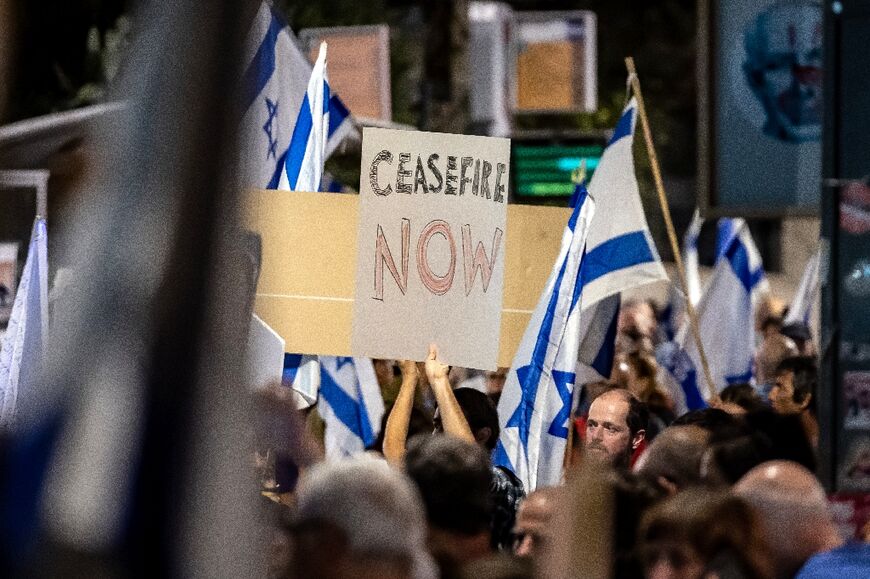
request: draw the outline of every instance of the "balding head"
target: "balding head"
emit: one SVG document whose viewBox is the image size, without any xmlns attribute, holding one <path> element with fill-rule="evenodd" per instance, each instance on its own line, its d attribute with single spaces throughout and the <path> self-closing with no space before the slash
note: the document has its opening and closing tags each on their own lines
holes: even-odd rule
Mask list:
<svg viewBox="0 0 870 579">
<path fill-rule="evenodd" d="M 770 461 L 753 468 L 734 485 L 734 492 L 749 502 L 761 517 L 765 534 L 775 560 L 777 576 L 793 576 L 809 557 L 816 553 L 832 549 L 843 543 L 832 520 L 825 491 L 812 473 L 801 465 L 788 461 Z"/>
<path fill-rule="evenodd" d="M 655 438 L 640 460 L 638 472 L 647 479 L 673 494 L 687 487 L 701 482 L 700 471 L 700 463 L 710 437 L 709 432 L 702 428 L 692 425 L 673 426 L 666 429 Z"/>
<path fill-rule="evenodd" d="M 776 376 L 776 371 L 779 364 L 787 358 L 799 355 L 798 350 L 794 341 L 780 334 L 777 333 L 772 335 L 766 336 L 758 348 L 755 355 L 755 368 L 756 378 L 759 383 L 772 383 Z"/>
</svg>

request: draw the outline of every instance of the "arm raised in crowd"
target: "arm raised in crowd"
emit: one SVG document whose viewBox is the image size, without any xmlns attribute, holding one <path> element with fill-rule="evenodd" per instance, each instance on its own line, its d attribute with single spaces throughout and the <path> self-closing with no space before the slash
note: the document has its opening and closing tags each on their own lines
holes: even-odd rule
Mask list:
<svg viewBox="0 0 870 579">
<path fill-rule="evenodd" d="M 419 377 L 417 366 L 414 361 L 403 360 L 401 364 L 402 381 L 398 395 L 386 422 L 383 449 L 384 455 L 389 462 L 399 466 L 403 461 L 411 414 L 414 403 L 415 393 Z"/>
<path fill-rule="evenodd" d="M 425 368 L 428 380 L 436 399 L 444 432 L 472 443 L 477 442 L 452 390 L 448 377 L 449 367 L 438 359 L 438 350 L 436 344 L 431 344 L 425 364 Z"/>
</svg>

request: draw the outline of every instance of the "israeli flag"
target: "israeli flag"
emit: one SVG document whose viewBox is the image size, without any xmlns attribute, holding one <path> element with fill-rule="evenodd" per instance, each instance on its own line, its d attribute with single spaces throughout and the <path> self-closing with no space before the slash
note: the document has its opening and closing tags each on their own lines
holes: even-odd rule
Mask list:
<svg viewBox="0 0 870 579">
<path fill-rule="evenodd" d="M 813 308 L 818 299 L 820 286 L 820 273 L 821 249 L 818 249 L 810 258 L 806 265 L 798 288 L 793 298 L 783 322 L 784 325 L 801 322 L 809 327 Z"/>
<path fill-rule="evenodd" d="M 371 360 L 366 358 L 320 356 L 320 394 L 317 408 L 326 425 L 325 438 L 326 459 L 330 460 L 339 459 L 362 452 L 374 442 L 378 436 L 384 412 L 383 400 Z"/>
<path fill-rule="evenodd" d="M 321 43 L 319 53 L 310 77 L 307 90 L 298 114 L 291 139 L 284 170 L 280 178 L 278 188 L 283 190 L 300 191 L 319 191 L 324 167 L 330 112 L 328 107 L 329 97 L 329 90 L 326 66 L 327 44 Z"/>
<path fill-rule="evenodd" d="M 581 343 L 578 364 L 578 383 L 586 383 L 610 378 L 614 358 L 616 331 L 622 292 L 650 283 L 668 280 L 648 228 L 634 171 L 632 149 L 637 117 L 637 102 L 632 98 L 623 111 L 589 185 L 589 194 L 595 199 L 597 214 L 604 216 L 591 222 L 587 242 L 587 252 L 582 266 L 584 283 L 582 304 Z"/>
<path fill-rule="evenodd" d="M 598 214 L 603 217 L 590 224 L 584 262 L 587 269 L 582 308 L 586 309 L 603 299 L 628 289 L 659 281 L 667 281 L 668 277 L 657 252 L 647 224 L 635 175 L 632 150 L 637 113 L 636 100 L 631 98 L 616 126 L 612 137 L 602 156 L 589 185 L 589 194 L 595 201 Z"/>
<path fill-rule="evenodd" d="M 548 281 L 530 320 L 513 361 L 498 407 L 501 432 L 492 463 L 512 470 L 530 492 L 537 487 L 557 484 L 561 477 L 570 417 L 573 389 L 576 379 L 576 367 L 581 340 L 580 327 L 580 299 L 585 290 L 581 264 L 585 263 L 584 250 L 595 207 L 591 197 L 585 195 L 580 198 L 564 231 L 560 252 Z"/>
<path fill-rule="evenodd" d="M 34 224 L 25 264 L 16 294 L 9 322 L 0 347 L 0 428 L 8 427 L 14 420 L 20 388 L 27 388 L 35 380 L 46 351 L 48 335 L 48 296 L 47 229 L 45 220 L 39 217 Z"/>
<path fill-rule="evenodd" d="M 248 40 L 248 63 L 243 80 L 242 109 L 244 113 L 240 128 L 241 143 L 239 175 L 241 187 L 277 189 L 286 165 L 292 137 L 296 131 L 297 121 L 308 93 L 309 82 L 312 76 L 312 67 L 283 17 L 268 2 L 263 2 L 256 14 Z M 348 110 L 336 95 L 327 89 L 323 92 L 329 112 L 326 133 L 328 137 L 321 157 L 326 160 L 344 138 L 356 130 Z M 318 183 L 313 187 L 306 186 L 306 190 L 319 190 Z"/>
<path fill-rule="evenodd" d="M 745 223 L 740 219 L 729 243 L 715 267 L 713 274 L 697 307 L 698 323 L 713 382 L 713 390 L 719 392 L 730 384 L 751 381 L 752 361 L 755 342 L 754 338 L 753 293 L 762 282 L 763 270 L 761 259 Z M 694 336 L 686 322 L 677 338 L 679 349 L 674 355 L 669 369 L 683 390 L 688 408 L 693 409 L 705 407 L 708 389 L 702 387 L 703 370 Z"/>
</svg>

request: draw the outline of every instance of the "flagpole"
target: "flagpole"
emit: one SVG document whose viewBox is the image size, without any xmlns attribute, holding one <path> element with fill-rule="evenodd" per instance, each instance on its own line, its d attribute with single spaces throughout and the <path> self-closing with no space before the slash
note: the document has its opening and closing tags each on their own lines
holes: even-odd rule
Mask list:
<svg viewBox="0 0 870 579">
<path fill-rule="evenodd" d="M 711 402 L 716 399 L 717 395 L 704 348 L 702 343 L 696 311 L 690 299 L 686 275 L 670 211 L 646 113 L 639 80 L 633 58 L 628 56 L 625 61 L 633 91 L 637 99 L 639 116 L 643 131 L 655 185 L 666 226 L 681 284 L 686 300 L 686 305 L 692 330 L 698 349 Z"/>
</svg>

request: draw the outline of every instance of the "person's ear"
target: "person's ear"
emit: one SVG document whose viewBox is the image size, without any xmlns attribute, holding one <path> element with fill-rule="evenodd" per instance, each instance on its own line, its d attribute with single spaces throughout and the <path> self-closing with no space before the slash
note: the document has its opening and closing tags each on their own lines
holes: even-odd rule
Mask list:
<svg viewBox="0 0 870 579">
<path fill-rule="evenodd" d="M 677 494 L 679 490 L 678 486 L 672 481 L 663 476 L 659 476 L 657 479 L 657 483 L 669 496 L 673 496 Z"/>
<path fill-rule="evenodd" d="M 637 449 L 645 438 L 645 430 L 641 429 L 636 433 L 632 439 L 631 443 L 631 447 L 633 451 Z"/>
<path fill-rule="evenodd" d="M 477 429 L 474 433 L 475 440 L 479 445 L 485 446 L 487 442 L 490 438 L 492 434 L 492 429 L 489 427 L 482 427 L 484 428 Z"/>
<path fill-rule="evenodd" d="M 807 394 L 802 401 L 799 402 L 798 405 L 801 411 L 806 410 L 808 407 L 810 403 L 812 398 L 812 394 Z"/>
</svg>

